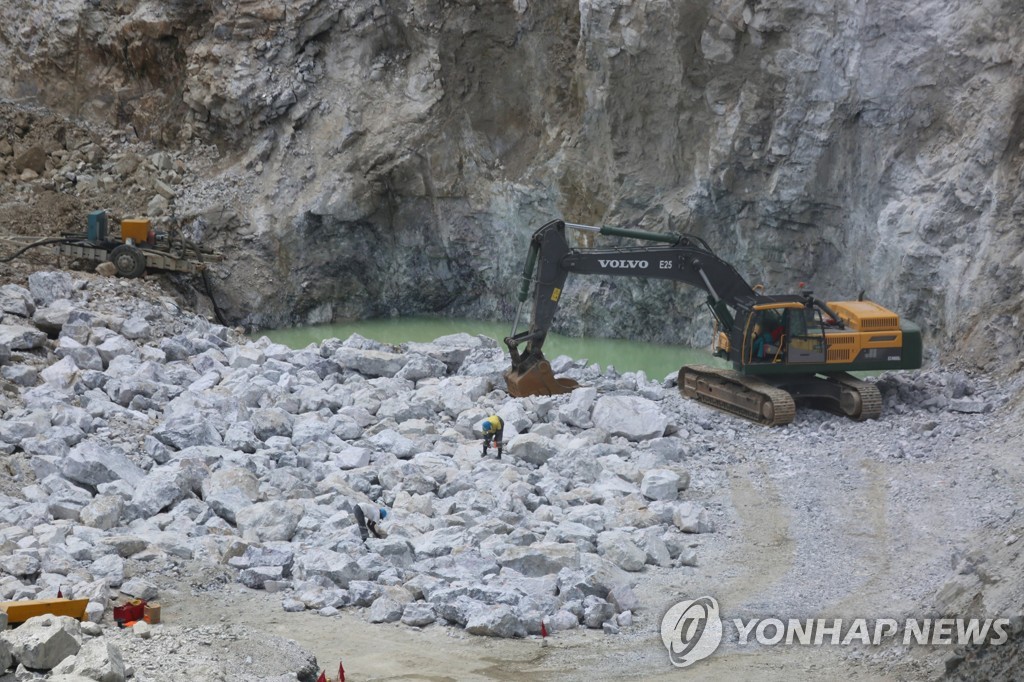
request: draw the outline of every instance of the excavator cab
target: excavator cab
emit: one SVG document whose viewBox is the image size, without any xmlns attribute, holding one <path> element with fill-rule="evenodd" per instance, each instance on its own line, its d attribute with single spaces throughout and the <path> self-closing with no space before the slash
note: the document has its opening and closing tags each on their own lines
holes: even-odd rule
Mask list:
<svg viewBox="0 0 1024 682">
<path fill-rule="evenodd" d="M 825 363 L 826 347 L 824 332 L 824 326 L 820 309 L 806 307 L 801 310 L 793 310 L 787 311 L 789 338 L 788 363 Z"/>
<path fill-rule="evenodd" d="M 747 346 L 746 363 L 759 362 L 769 362 L 776 363 L 785 361 L 784 344 L 787 338 L 786 310 L 765 309 L 756 311 L 750 316 L 749 327 L 750 342 Z"/>
<path fill-rule="evenodd" d="M 728 357 L 739 367 L 749 367 L 767 364 L 784 364 L 788 362 L 789 351 L 794 334 L 794 325 L 798 332 L 801 328 L 805 307 L 803 303 L 791 300 L 761 301 L 750 308 L 738 311 L 737 322 L 733 329 L 731 346 L 739 350 L 739 353 Z"/>
<path fill-rule="evenodd" d="M 743 351 L 740 364 L 744 366 L 756 365 L 761 363 L 784 364 L 825 364 L 829 345 L 825 330 L 834 328 L 837 322 L 833 317 L 824 315 L 820 307 L 809 298 L 807 301 L 789 300 L 758 304 L 754 306 L 743 328 Z"/>
</svg>

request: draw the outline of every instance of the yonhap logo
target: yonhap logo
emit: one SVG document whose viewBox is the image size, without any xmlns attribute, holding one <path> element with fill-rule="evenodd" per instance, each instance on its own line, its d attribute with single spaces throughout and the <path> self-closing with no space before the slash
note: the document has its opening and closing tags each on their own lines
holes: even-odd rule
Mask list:
<svg viewBox="0 0 1024 682">
<path fill-rule="evenodd" d="M 723 629 L 717 601 L 711 597 L 702 597 L 694 600 L 680 602 L 674 605 L 666 612 L 661 624 L 661 636 L 664 644 L 668 650 L 671 663 L 678 667 L 686 667 L 711 655 L 718 647 L 721 642 Z"/>
<path fill-rule="evenodd" d="M 726 627 L 730 627 L 728 640 L 740 649 L 750 646 L 833 646 L 868 645 L 877 646 L 890 642 L 904 645 L 963 646 L 985 644 L 997 646 L 1007 643 L 1010 632 L 1010 618 L 959 618 L 952 615 L 944 618 L 836 618 L 814 617 L 796 618 L 768 617 L 734 618 L 723 622 L 718 603 L 713 597 L 705 596 L 692 600 L 679 602 L 669 608 L 661 621 L 660 634 L 673 666 L 684 668 L 712 655 L 720 647 Z"/>
</svg>

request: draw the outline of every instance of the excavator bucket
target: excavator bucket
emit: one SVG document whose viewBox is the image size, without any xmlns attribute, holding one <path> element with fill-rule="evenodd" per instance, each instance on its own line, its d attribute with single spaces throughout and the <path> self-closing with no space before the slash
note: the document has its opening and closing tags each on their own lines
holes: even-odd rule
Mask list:
<svg viewBox="0 0 1024 682">
<path fill-rule="evenodd" d="M 573 379 L 555 377 L 549 361 L 543 360 L 519 369 L 514 366 L 505 372 L 504 376 L 506 381 L 509 395 L 515 397 L 524 397 L 542 395 L 552 395 L 569 393 L 580 385 Z"/>
</svg>

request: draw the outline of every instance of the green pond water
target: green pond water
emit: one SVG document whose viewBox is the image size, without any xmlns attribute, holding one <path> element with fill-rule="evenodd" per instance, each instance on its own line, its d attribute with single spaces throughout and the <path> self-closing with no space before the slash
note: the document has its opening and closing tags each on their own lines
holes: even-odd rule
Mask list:
<svg viewBox="0 0 1024 682">
<path fill-rule="evenodd" d="M 458 333 L 481 334 L 495 339 L 504 348 L 503 340 L 511 331 L 510 324 L 436 318 L 400 318 L 369 320 L 356 322 L 257 332 L 254 337 L 267 336 L 273 341 L 297 349 L 331 338 L 345 339 L 354 333 L 385 343 L 428 342 L 445 335 Z M 581 339 L 549 334 L 544 346 L 544 353 L 550 359 L 563 355 L 599 364 L 603 368 L 612 365 L 619 372 L 644 371 L 650 379 L 660 380 L 685 364 L 710 364 L 723 367 L 729 365 L 706 350 L 686 347 L 645 343 L 626 340 L 587 338 Z"/>
</svg>

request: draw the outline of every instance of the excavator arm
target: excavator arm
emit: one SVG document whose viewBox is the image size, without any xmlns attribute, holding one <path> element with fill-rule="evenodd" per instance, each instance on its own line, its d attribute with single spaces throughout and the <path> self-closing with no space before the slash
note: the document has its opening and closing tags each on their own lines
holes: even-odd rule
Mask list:
<svg viewBox="0 0 1024 682">
<path fill-rule="evenodd" d="M 555 317 L 565 283 L 570 273 L 666 279 L 685 283 L 706 291 L 709 308 L 725 332 L 732 331 L 735 310 L 752 307 L 759 295 L 731 265 L 714 254 L 703 240 L 690 235 L 670 235 L 618 228 L 577 225 L 555 219 L 534 232 L 523 273 L 519 297 L 519 308 L 511 335 L 504 340 L 510 352 L 512 366 L 505 376 L 512 395 L 567 392 L 577 385 L 570 379 L 555 379 L 541 349 Z M 565 235 L 565 227 L 612 236 L 625 237 L 660 243 L 656 245 L 595 249 L 570 248 Z M 529 298 L 531 284 L 533 289 L 533 306 L 529 329 L 519 333 L 518 327 L 524 305 Z"/>
</svg>

